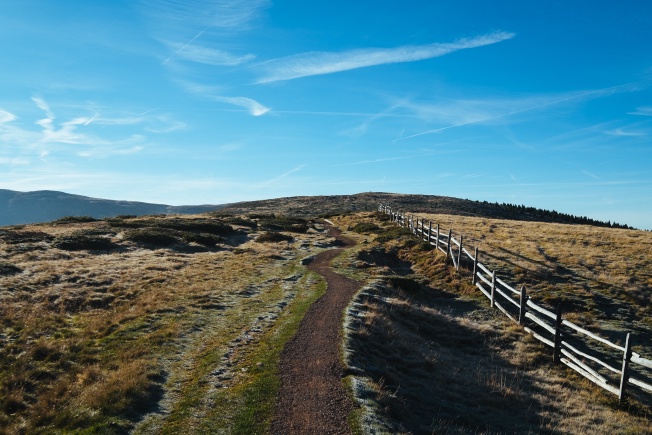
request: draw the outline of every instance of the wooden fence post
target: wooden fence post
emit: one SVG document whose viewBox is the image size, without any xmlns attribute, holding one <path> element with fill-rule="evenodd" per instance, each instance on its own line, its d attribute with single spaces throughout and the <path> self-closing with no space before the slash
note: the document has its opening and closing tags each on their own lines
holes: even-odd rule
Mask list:
<svg viewBox="0 0 652 435">
<path fill-rule="evenodd" d="M 490 302 L 490 307 L 494 309 L 495 301 L 495 296 L 496 278 L 496 274 L 495 269 L 492 273 L 492 281 L 491 290 L 490 297 L 491 295 Z"/>
<path fill-rule="evenodd" d="M 432 223 L 429 219 L 428 237 L 427 239 L 428 243 L 429 244 L 430 244 L 431 238 L 432 227 Z"/>
<path fill-rule="evenodd" d="M 521 286 L 520 293 L 520 305 L 518 323 L 519 325 L 523 325 L 525 320 L 526 307 L 527 299 L 526 289 L 525 286 Z"/>
<path fill-rule="evenodd" d="M 449 229 L 448 239 L 447 244 L 446 254 L 446 258 L 448 258 L 449 252 L 452 258 L 451 246 L 452 230 L 453 229 Z"/>
<path fill-rule="evenodd" d="M 625 350 L 623 358 L 620 386 L 618 398 L 620 403 L 622 401 L 625 395 L 625 388 L 627 383 L 629 379 L 629 363 L 631 359 L 632 353 L 632 343 L 630 333 L 627 333 L 626 339 Z"/>
<path fill-rule="evenodd" d="M 460 266 L 461 262 L 461 257 L 463 246 L 463 237 L 464 236 L 460 235 L 460 243 L 457 260 L 457 270 L 459 271 Z"/>
<path fill-rule="evenodd" d="M 436 230 L 436 247 L 437 249 L 439 248 L 439 244 L 440 226 L 438 222 Z"/>
<path fill-rule="evenodd" d="M 475 248 L 474 263 L 473 269 L 472 284 L 475 285 L 477 281 L 476 273 L 477 274 L 478 254 L 479 254 L 478 247 Z"/>
<path fill-rule="evenodd" d="M 560 362 L 561 348 L 561 334 L 562 316 L 561 303 L 557 307 L 555 325 L 554 347 L 553 354 L 553 361 L 556 365 Z"/>
</svg>

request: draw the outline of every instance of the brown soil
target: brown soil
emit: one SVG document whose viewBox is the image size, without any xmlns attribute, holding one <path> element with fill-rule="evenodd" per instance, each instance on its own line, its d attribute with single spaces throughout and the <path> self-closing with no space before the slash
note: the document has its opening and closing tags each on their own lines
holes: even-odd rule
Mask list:
<svg viewBox="0 0 652 435">
<path fill-rule="evenodd" d="M 276 406 L 276 415 L 270 430 L 271 434 L 350 434 L 347 417 L 354 407 L 342 384 L 344 373 L 340 360 L 341 326 L 344 310 L 361 284 L 332 271 L 329 266 L 330 261 L 339 254 L 341 250 L 354 245 L 352 240 L 342 236 L 337 228 L 329 227 L 329 234 L 336 237 L 342 244 L 340 248 L 325 251 L 317 255 L 308 268 L 324 276 L 327 282 L 327 292 L 313 304 L 305 316 L 296 335 L 290 340 L 281 354 L 280 369 L 281 386 Z"/>
</svg>

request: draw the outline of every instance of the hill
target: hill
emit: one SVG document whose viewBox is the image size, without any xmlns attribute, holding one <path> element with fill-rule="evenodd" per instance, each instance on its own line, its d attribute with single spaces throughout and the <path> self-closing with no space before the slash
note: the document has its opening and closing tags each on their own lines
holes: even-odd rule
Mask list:
<svg viewBox="0 0 652 435">
<path fill-rule="evenodd" d="M 254 211 L 262 213 L 280 213 L 294 216 L 309 217 L 324 216 L 376 210 L 381 203 L 389 203 L 394 210 L 398 209 L 412 213 L 424 212 L 464 216 L 568 224 L 576 224 L 629 229 L 629 226 L 616 223 L 599 221 L 586 217 L 512 204 L 504 203 L 494 203 L 434 195 L 368 192 L 351 195 L 311 196 L 301 196 L 235 203 L 225 206 L 224 211 L 238 213 Z"/>
<path fill-rule="evenodd" d="M 443 196 L 371 192 L 349 195 L 301 196 L 242 202 L 222 205 L 199 205 L 177 206 L 139 202 L 100 199 L 54 191 L 19 192 L 0 189 L 0 226 L 4 226 L 52 221 L 67 216 L 86 216 L 101 218 L 129 215 L 141 216 L 151 214 L 192 214 L 208 212 L 221 209 L 226 213 L 279 213 L 284 215 L 309 218 L 355 212 L 376 210 L 380 203 L 389 203 L 395 209 L 407 210 L 411 212 L 432 212 L 462 216 L 556 223 L 580 224 L 604 227 L 623 228 L 631 228 L 626 225 L 609 222 L 603 222 L 584 217 L 521 205 L 492 203 Z"/>
<path fill-rule="evenodd" d="M 88 216 L 96 218 L 103 218 L 124 215 L 173 214 L 190 214 L 206 212 L 220 208 L 220 205 L 176 206 L 129 201 L 121 201 L 93 198 L 61 192 L 48 190 L 28 192 L 22 192 L 0 189 L 0 226 L 24 224 L 53 221 L 65 216 Z"/>
<path fill-rule="evenodd" d="M 0 433 L 265 433 L 276 409 L 279 355 L 308 308 L 326 290 L 323 280 L 308 269 L 311 257 L 336 245 L 319 220 L 300 217 L 325 214 L 356 243 L 332 261 L 331 268 L 365 285 L 349 307 L 343 345 L 346 381 L 360 407 L 354 419 L 378 428 L 378 433 L 644 433 L 651 427 L 649 403 L 629 402 L 622 406 L 601 389 L 552 363 L 548 349 L 497 314 L 471 283 L 467 271 L 455 271 L 442 254 L 428 248 L 373 211 L 343 212 L 376 209 L 380 200 L 410 213 L 428 208 L 412 195 L 366 193 L 346 196 L 300 197 L 235 204 L 203 215 L 124 217 L 85 222 L 70 220 L 0 229 Z M 510 283 L 527 285 L 530 296 L 550 307 L 561 302 L 579 325 L 612 339 L 632 330 L 636 338 L 634 351 L 650 355 L 652 234 L 648 232 L 496 219 L 473 213 L 505 211 L 502 206 L 450 198 L 423 196 L 431 208 L 420 216 L 464 234 L 465 244 L 480 246 L 482 259 Z"/>
</svg>

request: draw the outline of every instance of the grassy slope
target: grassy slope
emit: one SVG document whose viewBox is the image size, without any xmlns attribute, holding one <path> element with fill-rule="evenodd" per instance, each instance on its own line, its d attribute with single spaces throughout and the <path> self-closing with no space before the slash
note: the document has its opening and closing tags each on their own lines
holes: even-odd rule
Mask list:
<svg viewBox="0 0 652 435">
<path fill-rule="evenodd" d="M 382 245 L 373 241 L 379 230 L 365 235 L 367 243 L 338 263 L 342 271 L 360 278 L 365 275 L 370 285 L 356 297 L 348 312 L 346 355 L 357 400 L 364 407 L 359 417 L 366 433 L 382 433 L 646 433 L 652 430 L 649 418 L 650 404 L 631 401 L 620 408 L 612 396 L 570 371 L 551 364 L 550 351 L 496 311 L 489 308 L 488 303 L 470 283 L 470 272 L 458 272 L 445 263 L 443 254 L 428 250 L 408 235 Z M 591 276 L 608 274 L 613 283 L 622 283 L 623 273 L 603 259 L 607 271 L 597 268 L 594 258 L 617 258 L 630 252 L 631 244 L 614 243 L 624 236 L 632 237 L 645 247 L 651 238 L 648 233 L 601 230 L 585 227 L 532 224 L 437 215 L 438 221 L 466 231 L 482 242 L 487 252 L 493 253 L 499 241 L 509 243 L 510 251 L 540 261 L 534 254 L 540 251 L 556 256 L 570 269 L 571 259 L 562 254 L 573 244 L 584 247 L 572 251 L 592 264 L 591 273 L 583 283 L 595 292 L 605 291 L 612 286 L 596 286 Z M 635 325 L 645 325 L 650 319 L 644 306 L 627 310 L 628 318 L 616 318 L 600 311 L 601 305 L 579 303 L 587 299 L 580 279 L 589 271 L 579 271 L 569 286 L 558 288 L 554 264 L 548 263 L 553 270 L 541 274 L 541 281 L 530 280 L 533 296 L 538 299 L 575 301 L 576 319 L 588 319 L 593 330 L 606 334 Z M 516 279 L 523 278 L 515 261 L 524 259 L 497 255 L 483 258 L 507 275 L 515 273 Z M 625 314 L 623 308 L 631 305 L 627 291 L 642 291 L 628 278 L 630 286 L 609 293 L 611 306 L 619 307 L 618 313 Z M 645 289 L 651 259 L 648 251 L 639 252 L 636 258 L 642 270 L 636 281 Z M 372 214 L 335 218 L 341 226 L 352 228 L 364 220 L 380 224 Z M 638 348 L 646 356 L 652 347 L 645 345 Z M 550 242 L 562 237 L 563 243 Z M 395 228 L 388 226 L 388 230 L 396 234 Z"/>
<path fill-rule="evenodd" d="M 216 218 L 197 217 L 184 219 L 162 218 L 129 219 L 124 222 L 96 222 L 5 228 L 0 235 L 0 326 L 0 432 L 16 433 L 91 432 L 121 433 L 135 428 L 141 433 L 205 432 L 206 427 L 244 433 L 264 427 L 271 416 L 275 395 L 275 358 L 310 302 L 324 290 L 319 277 L 306 273 L 299 260 L 320 250 L 329 240 L 317 231 L 283 233 L 293 238 L 292 242 L 260 243 L 253 240 L 262 231 L 251 228 L 252 221 L 225 220 L 250 226 L 234 225 L 237 231 L 230 231 Z M 113 242 L 106 251 L 69 250 L 56 248 L 61 240 L 89 243 L 87 237 L 99 237 Z M 137 226 L 139 244 L 128 239 Z M 178 237 L 172 245 L 167 238 L 171 233 Z M 190 231 L 194 228 L 219 234 Z"/>
<path fill-rule="evenodd" d="M 144 235 L 130 227 L 97 222 L 32 226 L 0 232 L 0 427 L 7 432 L 101 431 L 118 433 L 135 428 L 138 433 L 226 431 L 236 434 L 263 431 L 273 409 L 276 356 L 308 305 L 325 289 L 316 276 L 305 273 L 299 259 L 318 251 L 325 238 L 320 233 L 288 233 L 295 241 L 265 244 L 252 241 L 262 230 L 246 226 L 252 221 L 224 218 L 240 231 L 212 238 L 188 225 L 179 226 L 176 244 L 156 247 L 136 241 Z M 377 245 L 373 236 L 348 232 L 361 243 L 333 262 L 341 271 L 371 284 L 370 290 L 359 294 L 350 317 L 346 359 L 355 376 L 349 379 L 360 399 L 365 399 L 366 424 L 391 432 L 526 432 L 599 433 L 605 428 L 615 433 L 640 433 L 650 429 L 649 421 L 633 412 L 648 409 L 642 404 L 623 412 L 603 391 L 551 364 L 544 348 L 491 311 L 468 282 L 444 264 L 441 257 L 408 239 Z M 527 286 L 534 298 L 550 303 L 566 301 L 578 323 L 609 335 L 635 329 L 642 355 L 651 347 L 643 341 L 649 328 L 649 233 L 444 215 L 432 216 L 446 228 L 458 229 L 488 255 L 482 261 Z M 109 251 L 73 251 L 53 247 L 63 241 L 80 242 L 79 233 L 111 240 Z M 302 201 L 289 199 L 256 207 L 256 214 L 301 210 Z M 369 214 L 332 218 L 345 229 L 365 220 L 380 224 Z M 295 223 L 283 221 L 275 229 L 290 229 Z M 327 212 L 332 205 L 317 202 L 318 211 Z M 377 198 L 371 194 L 362 207 L 368 208 Z M 255 218 L 261 224 L 269 215 Z M 581 252 L 581 261 L 570 254 Z"/>
</svg>

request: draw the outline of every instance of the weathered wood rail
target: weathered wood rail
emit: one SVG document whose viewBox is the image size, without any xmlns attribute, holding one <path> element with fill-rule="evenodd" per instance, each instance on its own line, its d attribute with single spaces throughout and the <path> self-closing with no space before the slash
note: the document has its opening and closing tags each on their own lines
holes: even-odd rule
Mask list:
<svg viewBox="0 0 652 435">
<path fill-rule="evenodd" d="M 392 222 L 409 229 L 413 234 L 430 244 L 450 258 L 455 268 L 459 270 L 464 261 L 472 272 L 472 283 L 490 302 L 490 306 L 499 310 L 535 338 L 552 349 L 552 358 L 554 363 L 563 364 L 597 385 L 617 396 L 619 401 L 623 400 L 627 391 L 634 387 L 638 388 L 640 392 L 652 393 L 652 359 L 645 358 L 632 350 L 632 336 L 628 332 L 624 338 L 624 345 L 614 343 L 563 318 L 561 307 L 552 310 L 535 303 L 526 292 L 525 286 L 516 289 L 497 276 L 496 272 L 479 261 L 480 252 L 477 247 L 471 252 L 465 247 L 463 237 L 455 238 L 451 229 L 445 230 L 438 224 L 393 210 L 388 204 L 380 204 L 379 211 L 388 214 Z"/>
</svg>

